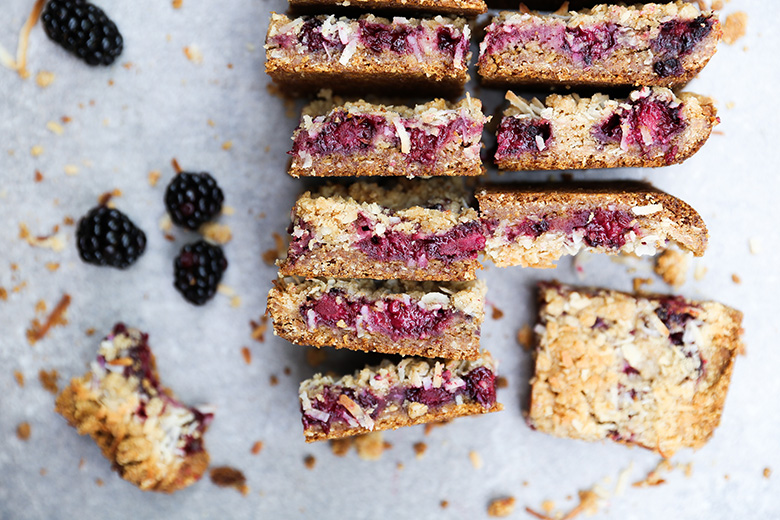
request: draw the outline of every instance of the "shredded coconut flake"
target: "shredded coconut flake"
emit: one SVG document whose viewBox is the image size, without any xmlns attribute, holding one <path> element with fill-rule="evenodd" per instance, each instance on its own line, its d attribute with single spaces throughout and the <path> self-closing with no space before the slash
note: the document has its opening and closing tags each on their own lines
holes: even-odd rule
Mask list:
<svg viewBox="0 0 780 520">
<path fill-rule="evenodd" d="M 659 203 L 660 204 L 652 204 L 644 206 L 634 207 L 631 208 L 632 213 L 638 216 L 642 216 L 649 215 L 659 212 L 663 210 L 663 205 Z"/>
</svg>

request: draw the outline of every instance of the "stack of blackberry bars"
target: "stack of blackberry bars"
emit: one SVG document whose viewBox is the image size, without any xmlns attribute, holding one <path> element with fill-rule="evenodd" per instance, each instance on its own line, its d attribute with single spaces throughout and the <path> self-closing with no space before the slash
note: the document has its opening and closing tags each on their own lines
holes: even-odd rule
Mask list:
<svg viewBox="0 0 780 520">
<path fill-rule="evenodd" d="M 478 346 L 487 288 L 474 276 L 482 253 L 498 266 L 553 267 L 559 258 L 582 251 L 653 255 L 673 244 L 700 257 L 707 247 L 707 229 L 699 214 L 683 201 L 641 182 L 481 186 L 476 190 L 479 212 L 469 204 L 472 196 L 461 177 L 483 175 L 480 147 L 485 118 L 480 101 L 467 95 L 455 104 L 439 99 L 412 107 L 343 100 L 326 92 L 305 108 L 295 135 L 289 173 L 295 177 L 400 176 L 410 180 L 330 184 L 301 196 L 294 207 L 290 246 L 267 302 L 276 334 L 294 343 L 409 356 L 339 378 L 319 375 L 300 384 L 305 439 L 312 441 L 496 410 L 496 362 Z M 685 161 L 704 144 L 718 120 L 710 98 L 674 91 L 696 75 L 714 54 L 721 30 L 716 16 L 685 2 L 631 6 L 604 5 L 578 12 L 502 12 L 486 27 L 477 66 L 485 86 L 542 86 L 633 89 L 627 97 L 551 95 L 544 102 L 506 93 L 510 105 L 497 126 L 495 161 L 501 170 L 546 170 L 664 166 Z M 546 434 L 586 440 L 608 439 L 649 448 L 667 457 L 682 447 L 699 448 L 709 439 L 719 421 L 735 357 L 741 346 L 741 313 L 715 302 L 692 302 L 679 296 L 633 295 L 602 289 L 573 288 L 553 282 L 542 283 L 528 424 Z M 351 6 L 429 12 L 422 18 L 326 15 L 272 16 L 266 42 L 268 74 L 288 92 L 313 93 L 325 88 L 364 96 L 387 91 L 449 96 L 462 91 L 468 78 L 470 26 L 463 18 L 488 11 L 480 1 L 356 0 Z M 337 7 L 338 1 L 291 0 L 292 7 Z"/>
</svg>

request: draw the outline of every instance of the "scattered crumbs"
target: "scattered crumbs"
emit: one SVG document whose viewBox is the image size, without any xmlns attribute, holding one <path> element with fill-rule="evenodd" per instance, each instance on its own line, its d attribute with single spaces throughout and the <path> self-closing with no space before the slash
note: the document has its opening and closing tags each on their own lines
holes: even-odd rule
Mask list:
<svg viewBox="0 0 780 520">
<path fill-rule="evenodd" d="M 232 233 L 231 228 L 227 225 L 214 222 L 207 222 L 200 227 L 199 232 L 209 241 L 222 245 L 226 244 L 232 240 Z"/>
<path fill-rule="evenodd" d="M 267 315 L 262 315 L 259 319 L 259 321 L 250 320 L 251 334 L 251 338 L 256 341 L 260 342 L 264 342 L 264 335 L 268 327 L 268 319 Z"/>
<path fill-rule="evenodd" d="M 79 167 L 75 165 L 69 164 L 64 166 L 64 172 L 69 176 L 74 176 L 78 174 L 79 172 Z"/>
<path fill-rule="evenodd" d="M 127 70 L 130 70 L 135 65 L 131 62 L 124 62 L 122 65 L 123 68 Z"/>
<path fill-rule="evenodd" d="M 108 127 L 110 124 L 110 120 L 108 118 L 104 118 L 102 121 L 102 125 L 105 127 Z"/>
<path fill-rule="evenodd" d="M 30 246 L 50 249 L 56 252 L 62 252 L 65 248 L 65 236 L 57 233 L 58 227 L 56 226 L 52 234 L 47 236 L 38 236 L 32 235 L 25 223 L 19 223 L 19 238 L 25 240 Z"/>
<path fill-rule="evenodd" d="M 193 63 L 197 65 L 202 64 L 203 60 L 203 55 L 199 48 L 195 45 L 184 46 L 183 51 L 187 59 Z"/>
<path fill-rule="evenodd" d="M 98 203 L 102 205 L 107 205 L 111 207 L 110 203 L 112 198 L 122 196 L 122 193 L 120 189 L 115 189 L 110 192 L 105 192 L 98 197 Z"/>
<path fill-rule="evenodd" d="M 749 250 L 751 254 L 756 255 L 760 254 L 763 249 L 760 239 L 757 237 L 750 237 L 749 240 Z"/>
<path fill-rule="evenodd" d="M 172 0 L 172 7 L 175 9 L 179 9 L 182 7 L 183 1 L 184 0 Z"/>
<path fill-rule="evenodd" d="M 711 9 L 714 10 L 720 10 L 724 7 L 722 6 L 724 5 L 722 0 L 713 0 L 711 5 Z"/>
<path fill-rule="evenodd" d="M 86 336 L 90 337 L 94 335 L 96 331 L 96 329 L 94 328 L 88 328 L 85 332 Z"/>
<path fill-rule="evenodd" d="M 71 117 L 67 116 L 63 116 L 59 119 L 63 122 L 61 123 L 67 124 L 71 122 L 72 121 Z"/>
<path fill-rule="evenodd" d="M 722 28 L 723 36 L 722 38 L 723 42 L 729 45 L 733 45 L 738 40 L 746 34 L 748 15 L 744 12 L 738 11 L 727 16 Z"/>
<path fill-rule="evenodd" d="M 169 214 L 167 212 L 159 221 L 158 226 L 160 230 L 167 234 L 171 232 L 173 228 L 173 224 Z"/>
<path fill-rule="evenodd" d="M 506 497 L 492 500 L 489 505 L 487 511 L 489 517 L 504 517 L 508 516 L 514 512 L 516 500 L 514 497 Z"/>
<path fill-rule="evenodd" d="M 432 432 L 434 428 L 444 426 L 450 422 L 449 418 L 448 420 L 443 420 L 435 422 L 430 422 L 425 424 L 424 431 L 424 435 L 428 436 Z"/>
<path fill-rule="evenodd" d="M 114 86 L 115 83 L 113 79 L 109 79 L 107 83 L 109 87 Z"/>
<path fill-rule="evenodd" d="M 728 110 L 734 109 L 733 108 L 735 107 L 735 103 L 733 101 L 729 101 L 728 103 L 727 101 L 725 105 Z"/>
<path fill-rule="evenodd" d="M 63 135 L 64 131 L 64 129 L 62 125 L 54 121 L 50 121 L 46 123 L 46 128 L 53 133 L 57 135 Z"/>
<path fill-rule="evenodd" d="M 496 379 L 496 388 L 500 389 L 507 388 L 508 386 L 508 380 L 503 376 L 498 376 Z"/>
<path fill-rule="evenodd" d="M 529 486 L 529 482 L 527 481 L 523 481 L 522 484 L 523 487 L 527 487 Z"/>
<path fill-rule="evenodd" d="M 47 262 L 45 265 L 48 270 L 52 272 L 54 272 L 58 270 L 60 266 L 60 264 L 55 262 Z"/>
<path fill-rule="evenodd" d="M 633 287 L 633 291 L 636 293 L 644 293 L 644 285 L 650 285 L 653 283 L 653 279 L 647 278 L 636 277 L 632 279 Z"/>
<path fill-rule="evenodd" d="M 249 348 L 245 346 L 244 345 L 241 349 L 242 356 L 244 360 L 247 365 L 251 364 L 252 358 L 251 352 Z"/>
<path fill-rule="evenodd" d="M 651 487 L 660 485 L 666 483 L 665 479 L 661 477 L 661 472 L 670 472 L 673 468 L 672 464 L 667 459 L 662 459 L 655 468 L 651 470 L 643 480 L 635 482 L 631 485 L 634 487 Z"/>
<path fill-rule="evenodd" d="M 0 287 L 0 300 L 7 301 L 8 297 L 8 294 L 6 289 L 2 287 Z"/>
<path fill-rule="evenodd" d="M 249 488 L 246 484 L 246 478 L 240 470 L 227 466 L 221 466 L 210 469 L 210 478 L 213 484 L 217 485 L 219 487 L 232 487 L 246 496 L 249 492 Z"/>
<path fill-rule="evenodd" d="M 48 372 L 42 369 L 39 372 L 39 380 L 43 388 L 50 393 L 56 395 L 59 391 L 57 382 L 59 377 L 59 375 L 56 369 L 53 369 Z"/>
<path fill-rule="evenodd" d="M 70 295 L 64 294 L 43 324 L 35 317 L 26 331 L 28 342 L 32 345 L 44 338 L 52 327 L 58 325 L 66 325 L 67 321 L 64 316 L 71 301 Z"/>
<path fill-rule="evenodd" d="M 731 276 L 732 281 L 736 284 L 741 284 L 742 281 L 739 275 L 735 273 L 734 272 Z"/>
<path fill-rule="evenodd" d="M 12 290 L 14 293 L 18 293 L 22 290 L 27 286 L 27 282 L 26 281 L 22 281 L 21 283 L 13 287 Z"/>
<path fill-rule="evenodd" d="M 346 455 L 349 451 L 352 445 L 353 441 L 352 437 L 346 437 L 348 438 L 331 439 L 330 442 L 331 451 L 335 456 L 342 457 Z"/>
<path fill-rule="evenodd" d="M 80 459 L 78 467 L 80 470 L 84 468 L 86 463 L 86 460 L 82 457 Z"/>
<path fill-rule="evenodd" d="M 286 366 L 285 365 L 283 372 L 284 374 L 288 376 L 291 375 L 291 371 L 290 367 Z"/>
<path fill-rule="evenodd" d="M 232 63 L 228 63 L 227 66 L 227 68 L 232 70 L 234 67 Z"/>
<path fill-rule="evenodd" d="M 17 438 L 23 441 L 27 441 L 31 434 L 31 428 L 29 423 L 25 421 L 21 423 L 17 426 L 16 434 Z"/>
<path fill-rule="evenodd" d="M 549 515 L 555 508 L 555 502 L 552 500 L 547 499 L 549 500 L 544 500 L 541 505 L 542 509 Z"/>
<path fill-rule="evenodd" d="M 35 170 L 34 177 L 34 182 L 39 183 L 43 181 L 44 177 L 42 173 L 38 170 Z"/>
<path fill-rule="evenodd" d="M 730 481 L 730 477 L 729 474 L 724 474 L 724 479 L 728 481 L 729 479 Z"/>
<path fill-rule="evenodd" d="M 285 254 L 287 247 L 284 239 L 278 232 L 273 232 L 272 235 L 275 243 L 275 247 L 266 251 L 262 254 L 262 258 L 265 263 L 269 265 L 274 265 L 276 260 L 281 258 Z"/>
<path fill-rule="evenodd" d="M 55 78 L 55 74 L 49 71 L 41 70 L 36 74 L 35 81 L 38 86 L 42 88 L 46 88 L 52 84 Z"/>
<path fill-rule="evenodd" d="M 480 455 L 475 451 L 471 451 L 469 454 L 469 459 L 472 465 L 475 469 L 480 469 L 483 465 L 483 461 Z"/>
<path fill-rule="evenodd" d="M 159 181 L 159 180 L 161 176 L 161 172 L 158 170 L 153 170 L 148 173 L 147 178 L 148 183 L 151 187 L 155 187 Z"/>
<path fill-rule="evenodd" d="M 528 324 L 524 324 L 520 329 L 517 334 L 517 341 L 525 350 L 529 350 L 532 346 L 533 334 L 532 328 Z"/>
<path fill-rule="evenodd" d="M 627 467 L 620 471 L 617 478 L 617 482 L 615 487 L 614 494 L 616 496 L 622 496 L 627 488 L 631 472 L 633 471 L 634 465 L 632 460 Z"/>
<path fill-rule="evenodd" d="M 306 468 L 310 470 L 314 468 L 316 464 L 316 458 L 312 455 L 307 455 L 304 459 L 304 464 Z"/>
<path fill-rule="evenodd" d="M 327 352 L 323 349 L 312 347 L 307 349 L 305 354 L 307 363 L 312 367 L 316 367 L 323 363 L 327 357 Z"/>
<path fill-rule="evenodd" d="M 46 476 L 47 472 L 47 469 L 45 468 L 41 468 L 39 472 L 41 476 Z"/>
<path fill-rule="evenodd" d="M 271 386 L 275 386 L 278 385 L 279 381 L 277 376 L 272 374 L 269 379 L 269 382 Z"/>
<path fill-rule="evenodd" d="M 24 381 L 25 383 L 24 375 L 21 371 L 15 370 L 14 373 L 14 377 L 19 387 L 24 387 Z"/>
<path fill-rule="evenodd" d="M 213 127 L 215 127 L 215 123 L 212 119 L 208 119 L 207 122 L 208 126 Z"/>
<path fill-rule="evenodd" d="M 263 447 L 263 442 L 261 441 L 256 441 L 252 446 L 251 451 L 250 449 L 251 454 L 256 455 L 260 453 L 262 451 Z"/>
<path fill-rule="evenodd" d="M 233 146 L 233 142 L 231 141 L 224 141 L 221 146 L 223 150 L 227 151 L 231 150 Z"/>
<path fill-rule="evenodd" d="M 45 313 L 47 308 L 47 306 L 44 300 L 38 300 L 40 301 L 36 302 L 35 308 L 35 312 L 39 314 Z"/>
<path fill-rule="evenodd" d="M 39 145 L 35 145 L 31 147 L 30 153 L 32 157 L 37 157 L 43 154 L 44 150 L 43 146 Z"/>
<path fill-rule="evenodd" d="M 427 444 L 423 442 L 418 442 L 413 445 L 414 452 L 417 459 L 421 459 L 424 455 L 427 449 Z"/>
<path fill-rule="evenodd" d="M 493 320 L 497 320 L 501 319 L 504 315 L 503 311 L 493 304 L 492 307 L 492 312 L 491 316 Z"/>
<path fill-rule="evenodd" d="M 266 145 L 264 149 L 265 153 L 269 153 L 270 151 L 270 145 Z"/>
<path fill-rule="evenodd" d="M 763 470 L 763 477 L 767 479 L 769 479 L 771 475 L 772 471 L 770 467 L 765 467 Z"/>
<path fill-rule="evenodd" d="M 396 465 L 396 469 L 399 471 L 403 470 L 405 467 L 403 463 L 401 462 L 397 462 Z"/>
<path fill-rule="evenodd" d="M 700 264 L 697 264 L 694 270 L 694 280 L 699 281 L 700 281 L 705 277 L 708 270 L 707 267 L 702 264 L 698 263 Z"/>
<path fill-rule="evenodd" d="M 225 205 L 224 205 L 221 212 L 224 215 L 229 216 L 234 214 L 235 212 L 235 208 L 231 206 Z"/>
<path fill-rule="evenodd" d="M 667 249 L 662 254 L 657 257 L 654 269 L 655 273 L 662 277 L 665 283 L 675 288 L 679 288 L 685 283 L 691 259 L 691 254 L 671 249 Z"/>
<path fill-rule="evenodd" d="M 440 506 L 442 509 L 446 509 L 449 505 L 449 502 L 446 500 L 441 500 L 440 502 Z"/>
<path fill-rule="evenodd" d="M 356 436 L 354 440 L 354 444 L 358 455 L 361 460 L 372 461 L 380 459 L 383 453 L 390 445 L 384 442 L 382 431 L 377 431 Z"/>
<path fill-rule="evenodd" d="M 691 478 L 693 471 L 693 463 L 694 462 L 690 461 L 689 462 L 681 465 L 683 469 L 684 476 L 687 478 Z"/>
<path fill-rule="evenodd" d="M 104 481 L 102 479 L 98 478 L 96 478 L 95 482 L 98 487 L 102 487 L 104 485 Z"/>
<path fill-rule="evenodd" d="M 63 224 L 69 226 L 74 225 L 75 221 L 73 217 L 69 216 L 65 216 L 63 220 Z"/>
<path fill-rule="evenodd" d="M 182 172 L 182 168 L 175 157 L 171 159 L 171 164 L 174 170 L 177 174 Z"/>
</svg>

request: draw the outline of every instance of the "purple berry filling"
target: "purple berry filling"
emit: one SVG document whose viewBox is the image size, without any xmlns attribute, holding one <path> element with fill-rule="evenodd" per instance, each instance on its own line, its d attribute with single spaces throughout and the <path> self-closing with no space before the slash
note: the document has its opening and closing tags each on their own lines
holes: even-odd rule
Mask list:
<svg viewBox="0 0 780 520">
<path fill-rule="evenodd" d="M 706 17 L 701 15 L 691 21 L 675 20 L 662 24 L 659 35 L 650 43 L 652 51 L 660 57 L 653 65 L 654 72 L 660 77 L 679 76 L 685 72 L 680 62 L 680 58 L 690 53 L 700 41 L 704 39 L 712 31 L 713 23 L 712 17 Z"/>
<path fill-rule="evenodd" d="M 299 132 L 289 153 L 296 156 L 300 151 L 305 151 L 315 155 L 325 155 L 337 153 L 344 154 L 372 148 L 376 134 L 385 133 L 388 129 L 387 123 L 384 118 L 377 116 L 348 114 L 342 110 L 338 110 L 329 115 L 322 123 L 322 129 L 312 137 L 305 131 Z"/>
<path fill-rule="evenodd" d="M 649 152 L 653 147 L 668 146 L 673 138 L 682 132 L 686 126 L 682 116 L 682 105 L 672 106 L 667 102 L 661 101 L 651 96 L 646 96 L 629 102 L 630 108 L 620 107 L 614 113 L 601 123 L 594 127 L 593 133 L 594 137 L 604 144 L 611 143 L 620 143 L 624 150 L 633 145 L 638 145 L 644 153 Z M 624 134 L 624 128 L 629 131 Z"/>
<path fill-rule="evenodd" d="M 437 29 L 436 34 L 437 48 L 443 52 L 444 52 L 455 58 L 457 52 L 460 51 L 462 55 L 465 55 L 469 46 L 469 42 L 462 33 L 459 35 L 454 35 L 453 30 L 449 27 L 442 26 Z"/>
<path fill-rule="evenodd" d="M 456 315 L 463 315 L 450 309 L 427 310 L 414 301 L 405 301 L 400 299 L 386 298 L 378 300 L 370 300 L 364 297 L 350 300 L 342 290 L 334 289 L 316 299 L 310 297 L 299 310 L 311 329 L 322 323 L 333 328 L 347 328 L 353 330 L 364 329 L 370 332 L 377 332 L 388 336 L 396 341 L 402 338 L 417 338 L 421 339 L 440 335 L 452 321 Z"/>
<path fill-rule="evenodd" d="M 394 231 L 387 231 L 381 236 L 373 234 L 374 223 L 365 216 L 361 214 L 355 224 L 356 231 L 363 237 L 355 243 L 355 246 L 372 259 L 383 261 L 402 260 L 425 267 L 430 259 L 434 259 L 449 263 L 456 261 L 470 259 L 476 259 L 485 246 L 485 238 L 484 231 L 481 221 L 472 221 L 459 224 L 441 235 L 408 234 Z"/>
<path fill-rule="evenodd" d="M 670 332 L 669 339 L 672 344 L 678 346 L 683 346 L 683 337 L 685 328 L 688 322 L 696 317 L 690 312 L 692 308 L 682 297 L 671 297 L 663 300 L 655 312 Z"/>
<path fill-rule="evenodd" d="M 544 148 L 548 147 L 552 138 L 552 130 L 550 122 L 544 119 L 519 118 L 510 116 L 502 119 L 497 134 L 498 147 L 495 156 L 497 162 L 509 156 L 526 153 L 536 153 L 541 152 L 537 137 L 541 138 L 544 144 Z"/>
<path fill-rule="evenodd" d="M 353 389 L 332 385 L 326 386 L 321 394 L 323 399 L 312 399 L 311 404 L 314 409 L 330 414 L 327 420 L 320 420 L 308 415 L 302 410 L 302 422 L 305 429 L 319 427 L 327 434 L 334 423 L 349 423 L 352 416 L 339 401 L 340 395 L 345 395 L 357 403 L 364 409 L 373 408 L 370 417 L 376 421 L 382 411 L 392 404 L 400 406 L 406 401 L 421 403 L 433 409 L 455 403 L 458 395 L 463 396 L 465 402 L 476 402 L 488 409 L 495 404 L 496 396 L 495 374 L 486 367 L 477 367 L 461 377 L 466 384 L 450 390 L 445 389 L 454 376 L 448 369 L 442 373 L 443 384 L 440 388 L 410 387 L 399 386 L 393 389 L 384 397 L 377 396 L 368 389 L 362 389 L 357 393 Z"/>
<path fill-rule="evenodd" d="M 313 237 L 312 227 L 306 222 L 298 218 L 294 226 L 291 222 L 288 231 L 291 237 L 291 239 L 288 250 L 288 258 L 292 261 L 300 257 L 303 253 L 309 249 L 309 244 Z M 295 227 L 301 231 L 297 234 L 295 234 Z"/>
<path fill-rule="evenodd" d="M 376 53 L 380 53 L 384 51 L 390 50 L 398 54 L 404 54 L 410 52 L 409 38 L 414 36 L 417 29 L 407 25 L 402 25 L 390 26 L 383 24 L 369 22 L 365 20 L 359 21 L 360 29 L 360 36 L 364 45 L 372 51 Z"/>
<path fill-rule="evenodd" d="M 593 218 L 583 226 L 585 233 L 583 239 L 590 247 L 605 247 L 618 249 L 626 244 L 625 234 L 634 228 L 630 225 L 634 219 L 628 212 L 622 211 L 606 211 L 598 208 L 593 214 Z"/>
<path fill-rule="evenodd" d="M 610 23 L 584 27 L 566 27 L 562 50 L 570 53 L 574 61 L 580 63 L 590 66 L 595 60 L 599 60 L 608 56 L 615 46 L 615 34 L 617 25 Z"/>
<path fill-rule="evenodd" d="M 323 21 L 316 18 L 309 18 L 303 24 L 300 30 L 299 39 L 300 43 L 307 48 L 308 51 L 312 53 L 331 50 L 342 50 L 346 46 L 339 40 L 329 39 L 322 34 L 321 28 Z"/>
</svg>

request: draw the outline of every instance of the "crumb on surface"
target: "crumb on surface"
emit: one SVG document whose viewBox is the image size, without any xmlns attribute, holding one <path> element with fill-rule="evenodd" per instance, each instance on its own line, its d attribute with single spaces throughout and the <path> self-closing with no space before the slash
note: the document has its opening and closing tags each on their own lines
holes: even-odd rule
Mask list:
<svg viewBox="0 0 780 520">
<path fill-rule="evenodd" d="M 171 164 L 174 170 L 177 174 L 182 172 L 182 169 L 177 159 L 175 157 L 171 159 Z"/>
<path fill-rule="evenodd" d="M 533 330 L 528 324 L 524 324 L 520 329 L 517 334 L 517 341 L 525 350 L 529 350 L 531 348 L 533 340 Z"/>
<path fill-rule="evenodd" d="M 183 1 L 184 0 L 172 0 L 172 7 L 175 9 L 179 9 L 182 7 Z"/>
<path fill-rule="evenodd" d="M 474 451 L 470 451 L 472 452 L 469 452 L 469 459 L 472 465 L 475 469 L 480 469 L 483 465 L 483 461 L 481 457 L 478 452 Z"/>
<path fill-rule="evenodd" d="M 316 458 L 312 455 L 307 455 L 304 459 L 304 464 L 306 468 L 310 470 L 314 468 L 316 465 Z"/>
<path fill-rule="evenodd" d="M 741 278 L 738 274 L 734 273 L 731 276 L 733 283 L 737 284 L 741 284 L 742 282 Z"/>
<path fill-rule="evenodd" d="M 640 293 L 640 294 L 644 292 L 644 285 L 650 285 L 654 282 L 652 278 L 648 278 L 634 277 L 632 280 L 633 289 L 634 293 Z"/>
<path fill-rule="evenodd" d="M 221 245 L 226 244 L 232 240 L 232 233 L 231 228 L 227 225 L 214 222 L 207 222 L 200 227 L 199 232 L 209 241 Z"/>
<path fill-rule="evenodd" d="M 0 300 L 5 301 L 7 301 L 8 297 L 8 294 L 6 289 L 2 287 L 0 287 Z"/>
<path fill-rule="evenodd" d="M 24 375 L 21 371 L 15 370 L 14 373 L 14 378 L 17 384 L 20 388 L 24 388 L 25 380 Z"/>
<path fill-rule="evenodd" d="M 153 170 L 148 173 L 147 178 L 148 183 L 151 187 L 155 187 L 158 183 L 160 178 L 161 178 L 161 171 L 157 170 Z"/>
<path fill-rule="evenodd" d="M 53 133 L 59 136 L 63 135 L 64 133 L 64 129 L 62 125 L 55 121 L 50 121 L 46 123 L 46 128 Z"/>
<path fill-rule="evenodd" d="M 96 477 L 95 482 L 98 487 L 102 487 L 104 485 L 104 481 L 101 479 Z"/>
<path fill-rule="evenodd" d="M 43 154 L 44 152 L 44 147 L 40 145 L 35 145 L 31 147 L 30 152 L 31 156 L 33 157 L 37 157 Z"/>
<path fill-rule="evenodd" d="M 324 349 L 313 347 L 309 347 L 306 351 L 305 357 L 308 364 L 312 367 L 316 367 L 322 364 L 327 358 L 327 351 Z"/>
<path fill-rule="evenodd" d="M 89 327 L 85 332 L 86 336 L 90 337 L 94 335 L 96 331 L 96 329 L 92 327 Z"/>
<path fill-rule="evenodd" d="M 235 212 L 235 208 L 231 206 L 227 205 L 223 205 L 222 209 L 221 214 L 228 216 L 233 215 Z"/>
<path fill-rule="evenodd" d="M 277 376 L 273 374 L 272 374 L 269 379 L 270 386 L 274 386 L 278 385 L 279 381 Z"/>
<path fill-rule="evenodd" d="M 772 471 L 770 467 L 765 467 L 762 473 L 764 478 L 769 479 L 771 475 Z"/>
<path fill-rule="evenodd" d="M 758 237 L 751 237 L 748 242 L 749 250 L 752 255 L 756 255 L 760 254 L 763 250 L 762 243 Z"/>
<path fill-rule="evenodd" d="M 260 342 L 264 342 L 264 336 L 266 331 L 268 327 L 268 319 L 267 315 L 263 315 L 257 320 L 259 321 L 250 320 L 251 334 L 251 338 L 256 341 Z"/>
<path fill-rule="evenodd" d="M 248 347 L 244 346 L 241 349 L 242 356 L 244 360 L 247 365 L 251 364 L 252 358 L 251 350 Z"/>
<path fill-rule="evenodd" d="M 17 426 L 16 435 L 19 440 L 26 441 L 30 438 L 31 433 L 31 429 L 30 425 L 26 420 Z"/>
<path fill-rule="evenodd" d="M 246 478 L 240 470 L 227 466 L 221 466 L 219 467 L 215 467 L 210 470 L 210 478 L 212 482 L 219 487 L 231 487 L 239 491 L 244 495 L 248 495 L 249 489 L 246 484 Z"/>
<path fill-rule="evenodd" d="M 515 497 L 505 497 L 492 500 L 488 506 L 487 512 L 489 517 L 504 517 L 508 516 L 514 512 L 516 501 Z"/>
<path fill-rule="evenodd" d="M 424 429 L 424 435 L 428 436 L 433 430 L 435 428 L 439 427 L 444 426 L 450 422 L 449 418 L 444 420 L 433 422 L 426 423 Z"/>
<path fill-rule="evenodd" d="M 440 506 L 442 509 L 446 509 L 449 505 L 449 502 L 446 500 L 441 500 L 440 502 Z"/>
<path fill-rule="evenodd" d="M 43 388 L 47 391 L 55 395 L 59 392 L 58 384 L 57 384 L 59 376 L 58 372 L 55 368 L 49 371 L 48 372 L 42 369 L 39 372 L 39 380 Z"/>
<path fill-rule="evenodd" d="M 250 450 L 253 455 L 255 455 L 259 454 L 262 450 L 264 445 L 262 441 L 256 441 L 252 446 L 251 450 Z"/>
<path fill-rule="evenodd" d="M 497 320 L 501 319 L 504 315 L 504 312 L 496 306 L 492 304 L 492 310 L 491 317 L 493 320 Z"/>
<path fill-rule="evenodd" d="M 49 315 L 43 324 L 36 318 L 32 320 L 30 326 L 26 332 L 28 342 L 33 345 L 45 337 L 53 326 L 64 325 L 68 323 L 65 318 L 65 314 L 71 301 L 70 295 L 64 294 L 58 303 Z"/>
<path fill-rule="evenodd" d="M 708 270 L 707 267 L 702 264 L 697 264 L 694 270 L 694 278 L 696 281 L 700 281 L 705 277 Z"/>
<path fill-rule="evenodd" d="M 36 74 L 35 80 L 37 85 L 42 88 L 46 88 L 52 84 L 56 76 L 53 72 L 41 70 Z"/>
<path fill-rule="evenodd" d="M 224 151 L 228 151 L 232 149 L 233 145 L 233 142 L 229 140 L 222 143 L 221 147 Z"/>
<path fill-rule="evenodd" d="M 423 442 L 418 442 L 413 445 L 413 448 L 417 459 L 418 459 L 422 458 L 427 450 L 427 444 Z"/>
<path fill-rule="evenodd" d="M 354 439 L 354 444 L 358 455 L 361 460 L 372 461 L 380 459 L 383 453 L 389 446 L 384 440 L 383 434 L 381 431 L 377 431 L 356 436 Z"/>
<path fill-rule="evenodd" d="M 509 385 L 507 378 L 503 376 L 498 376 L 496 379 L 496 388 L 498 389 L 507 388 Z"/>
<path fill-rule="evenodd" d="M 748 16 L 745 12 L 739 11 L 729 14 L 726 18 L 722 28 L 723 34 L 722 41 L 728 45 L 732 45 L 746 34 Z"/>
<path fill-rule="evenodd" d="M 26 241 L 30 246 L 50 249 L 55 252 L 62 252 L 65 248 L 65 238 L 62 233 L 58 233 L 59 227 L 56 225 L 50 235 L 40 236 L 33 235 L 25 223 L 19 223 L 19 238 Z"/>
<path fill-rule="evenodd" d="M 679 288 L 685 283 L 691 258 L 691 254 L 671 249 L 667 249 L 657 257 L 654 269 L 655 273 L 662 277 L 665 283 L 675 288 Z"/>
<path fill-rule="evenodd" d="M 330 445 L 332 453 L 336 456 L 342 457 L 346 455 L 349 451 L 353 443 L 353 439 L 350 437 L 346 437 L 344 438 L 330 439 Z"/>
<path fill-rule="evenodd" d="M 201 51 L 197 45 L 192 44 L 183 48 L 183 52 L 187 59 L 194 64 L 199 65 L 203 63 L 203 55 Z"/>
<path fill-rule="evenodd" d="M 273 231 L 272 235 L 275 243 L 275 247 L 266 251 L 262 254 L 262 258 L 265 263 L 269 265 L 274 265 L 277 259 L 281 259 L 284 255 L 286 253 L 287 247 L 285 240 L 279 233 Z"/>
<path fill-rule="evenodd" d="M 662 473 L 671 471 L 675 467 L 666 459 L 662 459 L 655 468 L 650 471 L 644 479 L 633 483 L 632 487 L 652 487 L 664 484 L 666 481 L 661 475 Z"/>
</svg>

